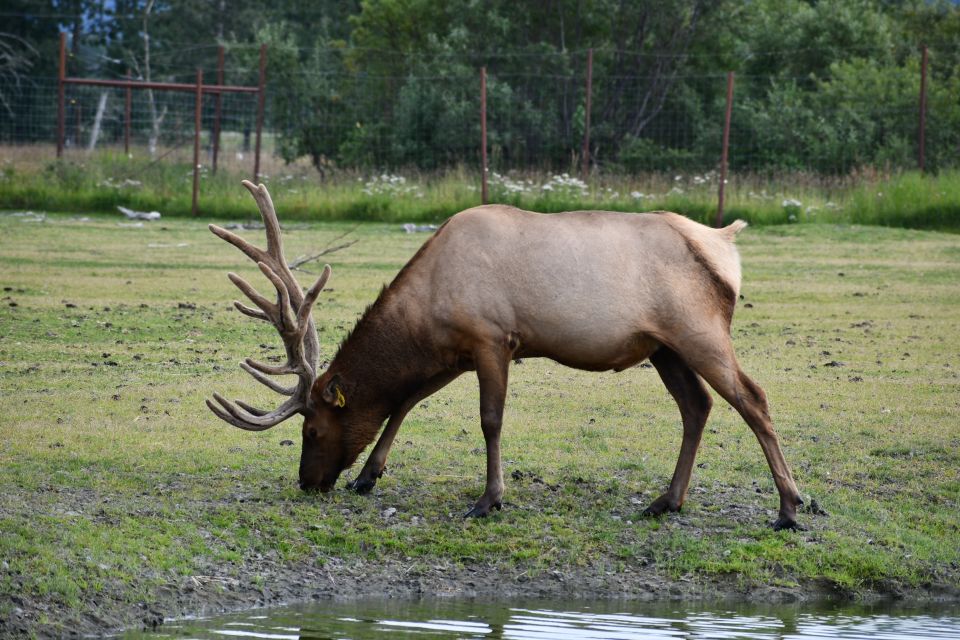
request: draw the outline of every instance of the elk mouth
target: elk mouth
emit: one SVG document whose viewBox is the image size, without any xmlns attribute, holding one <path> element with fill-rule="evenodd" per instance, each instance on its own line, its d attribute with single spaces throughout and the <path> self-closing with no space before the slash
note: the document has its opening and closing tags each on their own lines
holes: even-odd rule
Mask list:
<svg viewBox="0 0 960 640">
<path fill-rule="evenodd" d="M 333 489 L 340 473 L 336 473 L 332 478 L 325 478 L 318 482 L 307 481 L 303 479 L 298 480 L 299 488 L 303 491 L 309 493 L 328 493 Z"/>
</svg>

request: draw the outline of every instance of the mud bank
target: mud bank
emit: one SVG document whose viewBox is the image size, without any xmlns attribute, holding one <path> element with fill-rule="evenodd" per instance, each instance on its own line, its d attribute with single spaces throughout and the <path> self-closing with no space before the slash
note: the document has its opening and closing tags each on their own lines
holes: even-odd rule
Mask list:
<svg viewBox="0 0 960 640">
<path fill-rule="evenodd" d="M 251 608 L 336 599 L 390 598 L 405 599 L 436 598 L 481 599 L 485 601 L 583 599 L 773 604 L 800 602 L 849 601 L 872 603 L 887 601 L 903 604 L 960 603 L 960 589 L 948 584 L 931 584 L 919 590 L 892 583 L 857 591 L 843 589 L 824 580 L 793 586 L 743 584 L 735 577 L 719 581 L 693 578 L 671 579 L 645 567 L 614 572 L 595 567 L 570 571 L 552 570 L 534 575 L 521 569 L 507 570 L 483 563 L 460 567 L 449 563 L 341 561 L 329 560 L 323 567 L 304 563 L 282 566 L 263 560 L 248 563 L 238 573 L 257 577 L 256 581 L 214 576 L 192 576 L 150 592 L 150 603 L 129 601 L 133 593 L 112 593 L 84 600 L 82 613 L 64 613 L 47 601 L 13 595 L 14 613 L 0 621 L 0 636 L 49 638 L 111 635 L 127 629 L 151 629 L 160 627 L 165 621 L 190 616 L 205 616 Z"/>
</svg>

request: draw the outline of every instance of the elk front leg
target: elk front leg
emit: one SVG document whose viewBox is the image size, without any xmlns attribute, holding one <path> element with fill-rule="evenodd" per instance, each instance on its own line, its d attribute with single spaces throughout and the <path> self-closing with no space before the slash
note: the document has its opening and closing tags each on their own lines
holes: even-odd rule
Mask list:
<svg viewBox="0 0 960 640">
<path fill-rule="evenodd" d="M 347 484 L 347 488 L 355 491 L 360 494 L 366 494 L 372 490 L 383 473 L 388 455 L 396 435 L 409 409 L 398 412 L 391 415 L 384 430 L 359 474 Z"/>
<path fill-rule="evenodd" d="M 486 485 L 484 493 L 465 517 L 485 517 L 494 509 L 501 509 L 504 488 L 500 450 L 500 437 L 508 377 L 509 353 L 501 350 L 482 351 L 474 356 L 479 383 L 481 425 L 486 445 Z"/>
<path fill-rule="evenodd" d="M 405 417 L 413 407 L 422 400 L 444 387 L 461 374 L 459 371 L 441 373 L 430 379 L 403 403 L 390 417 L 384 430 L 366 461 L 361 471 L 355 479 L 348 483 L 347 487 L 361 494 L 365 494 L 372 490 L 383 473 L 388 455 L 396 435 Z"/>
</svg>

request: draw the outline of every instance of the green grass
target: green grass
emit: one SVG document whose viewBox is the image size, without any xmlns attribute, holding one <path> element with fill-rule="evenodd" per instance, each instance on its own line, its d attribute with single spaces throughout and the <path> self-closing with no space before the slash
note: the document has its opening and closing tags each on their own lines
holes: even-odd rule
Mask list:
<svg viewBox="0 0 960 640">
<path fill-rule="evenodd" d="M 357 496 L 341 488 L 326 496 L 304 495 L 296 489 L 300 423 L 294 420 L 257 435 L 221 424 L 202 404 L 215 391 L 263 405 L 277 401 L 236 366 L 246 355 L 269 359 L 283 352 L 273 331 L 234 312 L 228 270 L 256 277 L 253 265 L 194 220 L 164 220 L 136 228 L 119 226 L 115 217 L 50 215 L 44 223 L 0 215 L 0 515 L 0 595 L 27 594 L 48 603 L 63 621 L 79 614 L 91 600 L 121 608 L 156 598 L 156 589 L 180 589 L 192 575 L 241 577 L 256 556 L 281 564 L 387 559 L 431 565 L 441 562 L 535 576 L 554 570 L 597 567 L 750 584 L 798 585 L 829 584 L 853 594 L 872 589 L 923 589 L 930 584 L 960 585 L 960 403 L 960 240 L 953 234 L 832 224 L 804 224 L 750 229 L 740 236 L 745 285 L 732 330 L 743 367 L 765 387 L 783 447 L 804 495 L 815 499 L 830 515 L 799 514 L 806 531 L 773 533 L 768 526 L 778 507 L 773 482 L 755 438 L 727 404 L 718 401 L 707 425 L 688 503 L 681 514 L 643 521 L 637 515 L 669 482 L 680 441 L 679 415 L 652 368 L 635 368 L 620 374 L 575 372 L 546 361 L 528 360 L 512 368 L 502 444 L 507 487 L 505 511 L 481 522 L 460 519 L 482 490 L 484 460 L 475 379 L 466 375 L 412 411 L 398 437 L 385 475 L 372 496 Z M 323 355 L 328 358 L 369 302 L 426 238 L 391 225 L 365 224 L 352 231 L 359 243 L 330 257 L 335 274 L 316 307 Z M 328 223 L 287 229 L 288 256 L 323 246 L 354 224 Z M 282 219 L 287 219 L 288 198 L 276 196 Z M 0 617 L 14 605 L 0 596 Z"/>
<path fill-rule="evenodd" d="M 936 175 L 866 172 L 836 179 L 803 174 L 731 176 L 727 187 L 725 220 L 742 218 L 756 225 L 821 222 L 892 226 L 957 231 L 960 227 L 960 170 L 948 170 Z M 0 208 L 115 213 L 118 205 L 145 211 L 157 210 L 167 216 L 191 216 L 192 167 L 180 154 L 152 162 L 141 149 L 131 157 L 105 149 L 90 156 L 75 152 L 63 161 L 52 161 L 47 147 L 0 147 Z M 437 222 L 480 202 L 478 171 L 462 167 L 439 173 L 406 172 L 403 183 L 384 183 L 375 172 L 340 171 L 325 179 L 306 164 L 285 165 L 276 158 L 266 157 L 262 174 L 274 197 L 283 200 L 286 220 L 339 221 Z M 717 204 L 717 175 L 645 174 L 637 176 L 598 174 L 585 187 L 548 174 L 534 172 L 490 177 L 490 200 L 542 212 L 592 208 L 623 211 L 673 210 L 708 224 L 714 221 Z M 231 159 L 216 176 L 203 166 L 198 209 L 204 217 L 246 219 L 252 212 L 246 193 L 236 186 L 241 178 L 250 176 L 251 168 Z"/>
</svg>

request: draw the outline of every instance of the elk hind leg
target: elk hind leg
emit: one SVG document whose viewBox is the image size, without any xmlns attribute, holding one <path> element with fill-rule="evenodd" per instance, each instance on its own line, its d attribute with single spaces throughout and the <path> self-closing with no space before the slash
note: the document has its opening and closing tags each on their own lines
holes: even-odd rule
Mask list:
<svg viewBox="0 0 960 640">
<path fill-rule="evenodd" d="M 761 387 L 742 371 L 736 359 L 729 337 L 724 333 L 724 339 L 712 343 L 692 341 L 684 346 L 683 355 L 695 370 L 729 403 L 737 410 L 756 436 L 765 455 L 780 497 L 780 506 L 778 518 L 772 525 L 775 530 L 796 528 L 796 508 L 803 503 L 790 470 L 784 456 L 770 417 L 766 396 Z"/>
<path fill-rule="evenodd" d="M 657 370 L 665 386 L 677 403 L 681 414 L 683 429 L 683 435 L 677 464 L 668 490 L 643 511 L 643 516 L 658 516 L 666 512 L 676 512 L 680 510 L 687 494 L 696 455 L 706 421 L 712 406 L 712 399 L 698 376 L 679 356 L 676 352 L 664 346 L 654 353 L 649 359 Z"/>
</svg>

